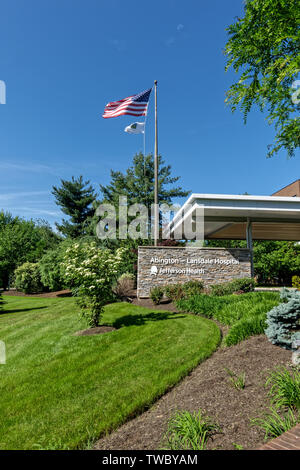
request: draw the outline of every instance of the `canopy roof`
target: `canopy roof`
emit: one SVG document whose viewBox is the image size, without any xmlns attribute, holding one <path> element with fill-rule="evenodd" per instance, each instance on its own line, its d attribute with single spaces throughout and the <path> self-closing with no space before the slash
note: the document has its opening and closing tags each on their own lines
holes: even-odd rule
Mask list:
<svg viewBox="0 0 300 470">
<path fill-rule="evenodd" d="M 196 194 L 191 195 L 187 201 L 177 213 L 169 225 L 170 235 L 174 236 L 175 229 L 183 225 L 185 219 L 191 214 L 195 229 L 196 214 L 197 208 L 203 207 L 204 213 L 204 239 L 246 239 L 246 226 L 251 222 L 253 239 L 270 240 L 289 240 L 300 241 L 300 197 L 264 196 L 208 194 Z"/>
</svg>

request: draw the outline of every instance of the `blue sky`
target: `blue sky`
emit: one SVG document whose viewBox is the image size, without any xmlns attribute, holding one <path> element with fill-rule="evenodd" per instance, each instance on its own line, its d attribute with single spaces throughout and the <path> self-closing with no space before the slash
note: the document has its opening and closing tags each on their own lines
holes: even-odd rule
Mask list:
<svg viewBox="0 0 300 470">
<path fill-rule="evenodd" d="M 126 134 L 123 128 L 135 120 L 127 116 L 104 120 L 101 116 L 106 102 L 123 98 L 151 87 L 154 80 L 158 79 L 159 150 L 176 176 L 181 176 L 180 185 L 191 192 L 235 194 L 244 193 L 268 195 L 293 181 L 299 177 L 299 155 L 288 160 L 284 152 L 270 160 L 266 158 L 267 146 L 274 139 L 274 129 L 268 126 L 264 115 L 255 110 L 250 114 L 247 126 L 243 124 L 241 112 L 232 113 L 224 102 L 226 89 L 237 79 L 233 71 L 224 73 L 225 59 L 223 52 L 227 37 L 225 28 L 244 13 L 242 0 L 188 0 L 127 2 L 116 0 L 2 0 L 0 39 L 1 48 L 0 67 L 0 79 L 6 83 L 6 105 L 0 105 L 0 208 L 27 218 L 44 218 L 52 224 L 60 219 L 62 215 L 51 194 L 51 186 L 60 184 L 60 178 L 67 179 L 81 174 L 92 182 L 96 189 L 110 181 L 110 169 L 124 171 L 130 165 L 133 155 L 143 148 L 142 137 Z M 152 153 L 154 145 L 154 96 L 151 96 L 147 121 L 146 150 Z"/>
</svg>

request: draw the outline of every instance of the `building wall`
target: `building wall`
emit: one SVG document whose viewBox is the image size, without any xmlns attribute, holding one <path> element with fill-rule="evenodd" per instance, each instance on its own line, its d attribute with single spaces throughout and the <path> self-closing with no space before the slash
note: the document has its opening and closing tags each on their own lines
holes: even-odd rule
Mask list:
<svg viewBox="0 0 300 470">
<path fill-rule="evenodd" d="M 251 277 L 251 261 L 250 250 L 246 249 L 205 248 L 163 247 L 150 247 L 139 247 L 138 252 L 138 267 L 137 290 L 137 296 L 141 298 L 148 298 L 152 287 L 159 286 L 163 286 L 170 284 L 183 283 L 192 280 L 201 280 L 205 286 L 226 282 L 238 278 Z"/>
<path fill-rule="evenodd" d="M 290 184 L 278 191 L 271 195 L 273 196 L 292 197 L 300 197 L 300 179 L 299 179 L 294 182 Z"/>
</svg>

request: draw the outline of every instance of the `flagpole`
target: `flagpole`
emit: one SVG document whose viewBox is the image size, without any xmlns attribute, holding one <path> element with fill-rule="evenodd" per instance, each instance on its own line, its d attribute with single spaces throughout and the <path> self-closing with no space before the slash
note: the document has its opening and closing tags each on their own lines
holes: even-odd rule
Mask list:
<svg viewBox="0 0 300 470">
<path fill-rule="evenodd" d="M 158 198 L 158 137 L 157 114 L 157 80 L 154 81 L 155 89 L 155 138 L 154 161 L 154 245 L 157 246 L 159 235 L 159 221 Z"/>
</svg>

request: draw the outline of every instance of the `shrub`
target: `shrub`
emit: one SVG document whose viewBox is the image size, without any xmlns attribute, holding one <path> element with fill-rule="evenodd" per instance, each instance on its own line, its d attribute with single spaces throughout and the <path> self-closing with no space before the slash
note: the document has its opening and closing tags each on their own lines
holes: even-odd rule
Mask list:
<svg viewBox="0 0 300 470">
<path fill-rule="evenodd" d="M 174 302 L 181 299 L 185 298 L 189 298 L 195 295 L 200 294 L 203 290 L 203 281 L 190 281 L 183 283 L 171 284 L 164 287 L 164 293 L 168 299 Z"/>
<path fill-rule="evenodd" d="M 278 345 L 287 349 L 291 349 L 293 338 L 295 331 L 300 329 L 299 319 L 300 320 L 300 291 L 290 291 L 287 289 L 283 288 L 281 292 L 280 297 L 283 302 L 269 311 L 267 315 L 267 326 L 265 333 L 270 341 L 274 344 Z"/>
<path fill-rule="evenodd" d="M 240 292 L 244 293 L 253 291 L 255 287 L 255 280 L 252 278 L 239 278 L 241 279 L 236 279 L 232 281 L 220 284 L 216 284 L 211 286 L 210 289 L 211 294 L 220 296 L 232 294 L 236 292 Z"/>
<path fill-rule="evenodd" d="M 164 437 L 166 447 L 171 450 L 205 450 L 207 440 L 212 437 L 215 433 L 220 432 L 219 426 L 213 422 L 210 418 L 203 415 L 201 410 L 198 412 L 191 413 L 187 411 L 180 411 L 175 413 L 173 417 L 169 420 L 167 431 Z"/>
<path fill-rule="evenodd" d="M 41 279 L 39 267 L 38 263 L 31 263 L 27 262 L 22 265 L 15 270 L 15 285 L 16 289 L 27 294 L 39 293 L 43 291 L 43 285 Z"/>
<path fill-rule="evenodd" d="M 182 289 L 182 284 L 174 284 L 172 285 L 168 285 L 164 287 L 164 292 L 167 298 L 170 300 L 174 302 L 184 297 L 183 288 Z"/>
<path fill-rule="evenodd" d="M 160 304 L 161 301 L 163 297 L 164 293 L 164 292 L 163 288 L 159 287 L 155 287 L 151 289 L 150 293 L 150 297 L 154 304 L 156 305 Z"/>
<path fill-rule="evenodd" d="M 296 288 L 296 289 L 300 290 L 300 276 L 295 275 L 295 276 L 292 277 L 292 287 Z"/>
<path fill-rule="evenodd" d="M 63 289 L 65 286 L 65 282 L 63 269 L 62 264 L 64 252 L 60 246 L 57 249 L 48 251 L 40 260 L 39 265 L 41 276 L 41 281 L 45 287 L 49 288 L 50 291 L 57 291 Z"/>
<path fill-rule="evenodd" d="M 114 253 L 107 249 L 102 249 L 97 246 L 95 242 L 90 243 L 86 242 L 74 242 L 66 251 L 63 262 L 65 273 L 66 283 L 72 290 L 76 289 L 77 296 L 76 299 L 82 310 L 82 314 L 88 321 L 89 326 L 94 327 L 99 325 L 102 312 L 105 304 L 109 303 L 113 298 L 112 286 L 115 281 L 120 269 L 126 255 L 126 250 L 122 248 L 117 249 Z"/>
<path fill-rule="evenodd" d="M 134 289 L 135 285 L 135 277 L 133 274 L 127 272 L 123 274 L 118 278 L 117 282 L 113 288 L 114 293 L 119 297 L 119 298 L 124 299 L 128 298 Z"/>
</svg>

